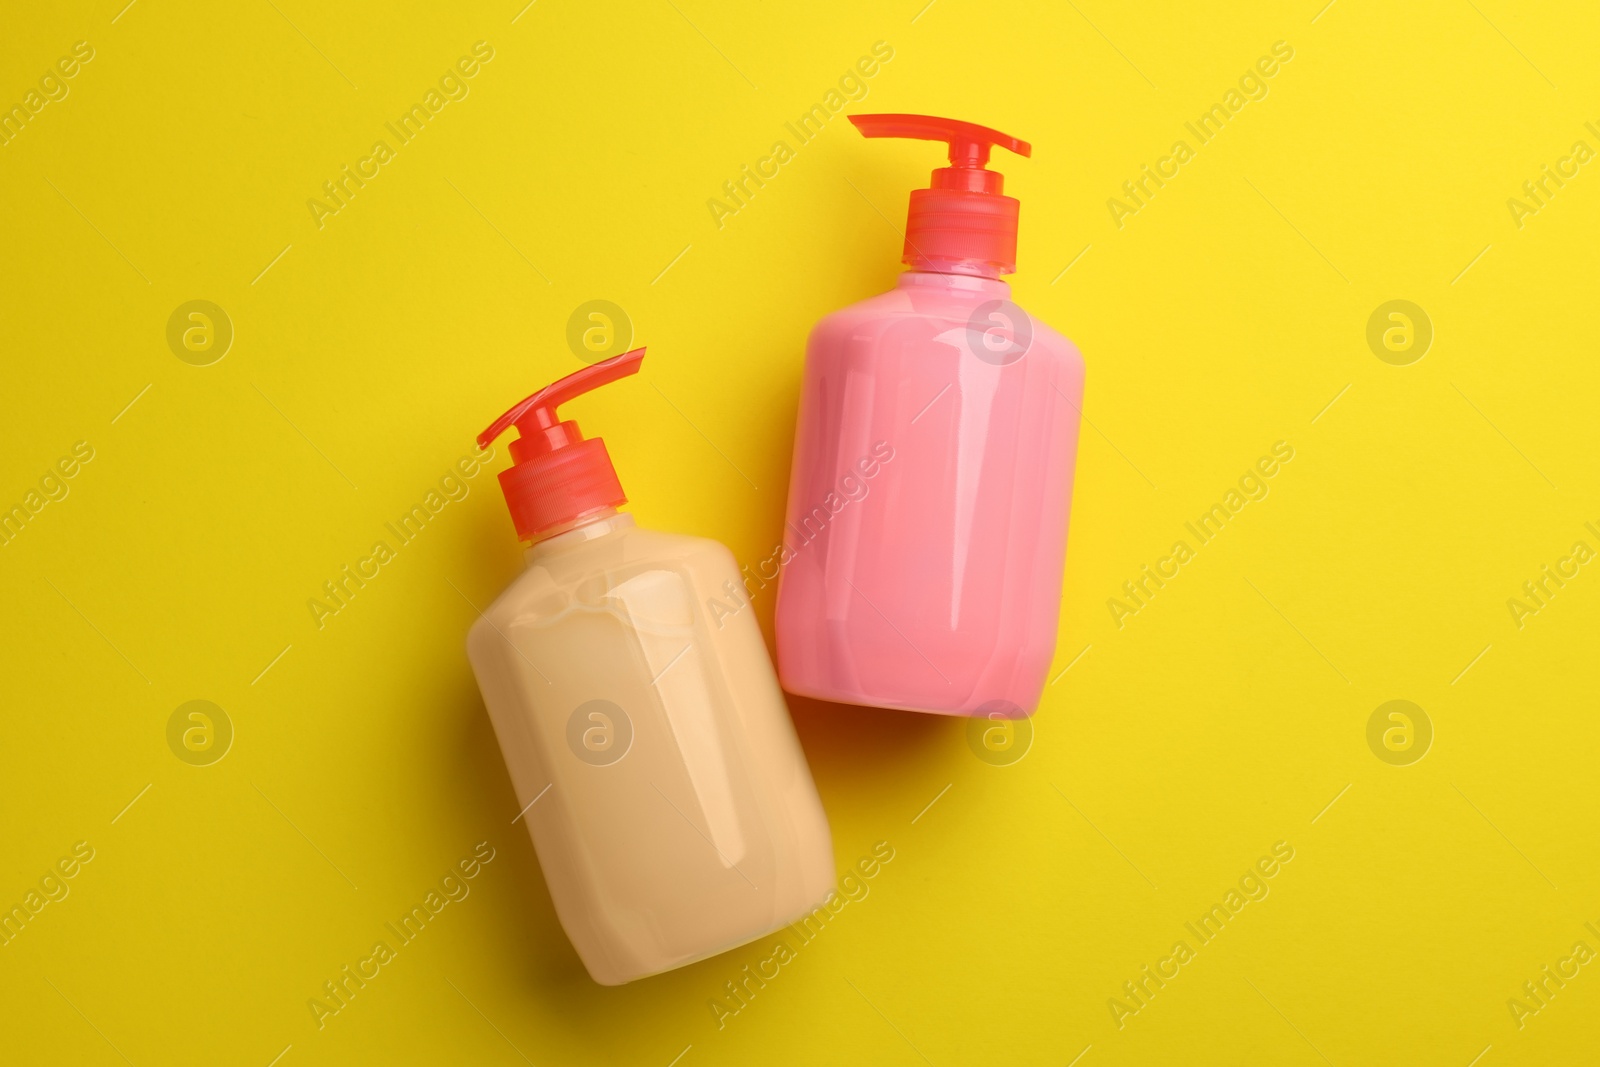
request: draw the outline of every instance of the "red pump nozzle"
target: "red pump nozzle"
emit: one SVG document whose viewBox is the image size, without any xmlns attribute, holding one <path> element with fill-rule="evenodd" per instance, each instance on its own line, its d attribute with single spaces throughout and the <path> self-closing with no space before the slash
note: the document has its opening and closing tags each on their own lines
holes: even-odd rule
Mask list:
<svg viewBox="0 0 1600 1067">
<path fill-rule="evenodd" d="M 583 438 L 575 422 L 560 420 L 557 407 L 591 390 L 637 372 L 646 351 L 642 347 L 585 368 L 552 383 L 511 407 L 476 438 L 482 449 L 514 425 L 521 436 L 509 445 L 514 465 L 499 473 L 499 478 L 519 539 L 532 542 L 544 531 L 573 522 L 589 512 L 626 503 L 626 498 L 602 440 Z"/>
<path fill-rule="evenodd" d="M 948 142 L 950 166 L 932 171 L 931 188 L 912 190 L 902 262 L 920 269 L 996 276 L 1015 272 L 1016 237 L 1019 201 L 1002 195 L 1003 175 L 986 169 L 992 146 L 999 146 L 1025 157 L 1031 156 L 1031 144 L 988 127 L 946 118 L 906 114 L 849 115 L 850 120 L 865 137 L 897 137 Z"/>
</svg>

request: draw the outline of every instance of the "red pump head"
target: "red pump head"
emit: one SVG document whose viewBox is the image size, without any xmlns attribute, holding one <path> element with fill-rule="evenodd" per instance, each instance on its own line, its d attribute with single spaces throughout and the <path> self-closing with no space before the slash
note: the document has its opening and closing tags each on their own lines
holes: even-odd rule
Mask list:
<svg viewBox="0 0 1600 1067">
<path fill-rule="evenodd" d="M 931 188 L 912 190 L 902 262 L 919 269 L 959 273 L 974 273 L 992 277 L 1014 272 L 1019 201 L 1002 195 L 1003 175 L 986 169 L 992 146 L 1000 146 L 1022 156 L 1031 156 L 1030 144 L 987 127 L 951 119 L 907 114 L 849 115 L 850 120 L 865 137 L 898 137 L 948 142 L 950 166 L 933 171 Z"/>
<path fill-rule="evenodd" d="M 626 498 L 602 440 L 583 438 L 575 422 L 559 420 L 557 407 L 597 387 L 637 373 L 646 349 L 639 348 L 579 370 L 536 392 L 503 414 L 476 439 L 480 448 L 486 447 L 514 424 L 520 435 L 508 448 L 514 464 L 498 475 L 519 539 L 533 542 L 544 532 L 572 522 L 593 511 L 626 503 Z"/>
</svg>

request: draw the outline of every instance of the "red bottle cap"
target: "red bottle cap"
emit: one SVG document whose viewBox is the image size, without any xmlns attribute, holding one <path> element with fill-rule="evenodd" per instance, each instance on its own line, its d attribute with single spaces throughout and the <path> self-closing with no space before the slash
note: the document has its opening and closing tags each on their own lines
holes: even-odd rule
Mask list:
<svg viewBox="0 0 1600 1067">
<path fill-rule="evenodd" d="M 1000 146 L 1022 156 L 1031 156 L 1030 144 L 987 127 L 951 119 L 907 114 L 849 115 L 850 120 L 865 137 L 898 137 L 948 142 L 950 166 L 933 171 L 931 188 L 912 190 L 902 262 L 920 269 L 994 276 L 1015 272 L 1016 240 L 1019 200 L 1002 195 L 1003 175 L 987 169 L 991 146 Z"/>
<path fill-rule="evenodd" d="M 520 436 L 508 446 L 514 464 L 498 475 L 519 539 L 534 541 L 544 532 L 573 522 L 591 512 L 624 504 L 627 500 L 601 438 L 584 439 L 575 422 L 559 420 L 557 407 L 602 385 L 636 373 L 646 352 L 642 347 L 574 372 L 533 394 L 506 411 L 476 439 L 480 448 L 486 447 L 514 424 Z"/>
</svg>

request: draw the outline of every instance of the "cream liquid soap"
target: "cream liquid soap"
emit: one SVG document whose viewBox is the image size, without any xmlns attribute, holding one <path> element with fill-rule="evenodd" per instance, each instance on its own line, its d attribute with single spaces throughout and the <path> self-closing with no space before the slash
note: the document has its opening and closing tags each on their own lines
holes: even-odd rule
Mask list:
<svg viewBox="0 0 1600 1067">
<path fill-rule="evenodd" d="M 521 436 L 509 446 L 514 465 L 499 475 L 519 538 L 526 543 L 525 569 L 472 627 L 466 646 L 561 923 L 593 979 L 604 985 L 622 984 L 730 949 L 793 922 L 823 901 L 835 881 L 829 828 L 732 553 L 718 541 L 641 529 L 617 507 L 627 501 L 601 439 L 584 439 L 573 422 L 559 420 L 556 407 L 592 389 L 638 371 L 642 348 L 585 368 L 537 392 L 506 412 L 478 438 L 484 446 L 514 425 Z"/>
</svg>

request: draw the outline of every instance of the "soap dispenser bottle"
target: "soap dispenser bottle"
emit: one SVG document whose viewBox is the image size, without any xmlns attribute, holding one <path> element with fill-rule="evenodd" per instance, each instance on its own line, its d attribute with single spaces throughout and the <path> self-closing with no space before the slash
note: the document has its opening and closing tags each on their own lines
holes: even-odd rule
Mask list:
<svg viewBox="0 0 1600 1067">
<path fill-rule="evenodd" d="M 932 186 L 911 192 L 901 274 L 895 289 L 825 317 L 810 333 L 798 413 L 776 615 L 779 676 L 789 692 L 838 702 L 945 714 L 1015 719 L 1036 709 L 1054 652 L 1084 376 L 1083 358 L 1069 340 L 1017 306 L 1001 276 L 1015 271 L 1018 200 L 1002 195 L 1002 175 L 986 168 L 993 145 L 1028 157 L 1029 144 L 987 127 L 929 116 L 882 114 L 850 116 L 862 135 L 946 142 L 949 166 L 933 171 Z"/>
<path fill-rule="evenodd" d="M 800 918 L 824 901 L 834 882 L 830 831 L 733 556 L 720 542 L 636 527 L 604 444 L 558 416 L 557 407 L 594 388 L 637 372 L 644 353 L 642 348 L 582 369 L 521 401 L 477 438 L 483 447 L 514 425 L 521 435 L 509 446 L 514 465 L 498 475 L 519 539 L 525 543 L 525 569 L 470 628 L 468 653 L 561 923 L 594 981 L 612 986 L 689 963 L 750 941 Z"/>
</svg>

